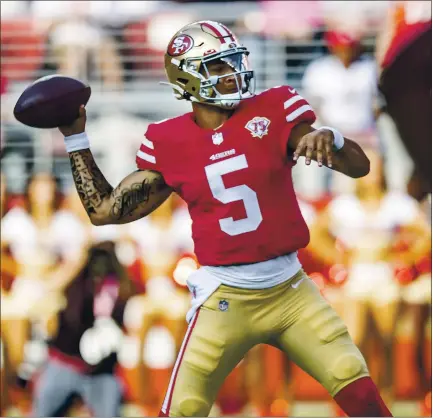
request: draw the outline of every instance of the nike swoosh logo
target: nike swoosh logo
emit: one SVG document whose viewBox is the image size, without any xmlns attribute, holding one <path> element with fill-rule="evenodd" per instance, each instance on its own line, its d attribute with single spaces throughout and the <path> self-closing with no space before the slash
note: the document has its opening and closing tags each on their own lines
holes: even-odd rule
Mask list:
<svg viewBox="0 0 433 418">
<path fill-rule="evenodd" d="M 292 94 L 296 93 L 296 90 L 294 89 L 289 89 L 289 92 Z"/>
<path fill-rule="evenodd" d="M 302 282 L 303 282 L 305 278 L 301 278 L 303 279 L 300 279 L 297 283 L 291 284 L 291 287 L 294 289 L 298 288 L 301 283 Z"/>
</svg>

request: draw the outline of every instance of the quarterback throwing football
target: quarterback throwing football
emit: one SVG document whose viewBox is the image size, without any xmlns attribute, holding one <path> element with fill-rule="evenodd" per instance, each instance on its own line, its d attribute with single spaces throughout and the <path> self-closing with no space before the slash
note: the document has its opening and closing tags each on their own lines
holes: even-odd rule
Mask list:
<svg viewBox="0 0 433 418">
<path fill-rule="evenodd" d="M 353 178 L 365 176 L 369 171 L 369 160 L 357 144 L 329 126 L 314 130 L 315 113 L 305 99 L 289 86 L 276 87 L 254 95 L 254 74 L 248 63 L 248 51 L 227 27 L 217 22 L 203 21 L 189 24 L 173 36 L 164 55 L 167 78 L 177 99 L 190 100 L 193 112 L 150 125 L 135 158 L 139 170 L 127 176 L 115 189 L 108 183 L 94 161 L 85 131 L 86 114 L 83 106 L 74 125 L 61 128 L 69 154 L 76 188 L 93 224 L 100 225 L 132 222 L 151 213 L 175 191 L 186 201 L 193 222 L 192 229 L 196 255 L 202 267 L 189 277 L 188 286 L 193 296 L 191 308 L 187 315 L 189 326 L 175 364 L 160 416 L 207 416 L 224 379 L 252 347 L 261 343 L 271 344 L 281 349 L 298 365 L 321 383 L 349 416 L 391 416 L 371 379 L 364 358 L 351 339 L 343 322 L 321 295 L 317 287 L 304 272 L 297 256 L 297 250 L 309 244 L 309 232 L 299 209 L 292 183 L 291 170 L 298 158 L 303 155 L 308 166 L 313 159 Z"/>
</svg>

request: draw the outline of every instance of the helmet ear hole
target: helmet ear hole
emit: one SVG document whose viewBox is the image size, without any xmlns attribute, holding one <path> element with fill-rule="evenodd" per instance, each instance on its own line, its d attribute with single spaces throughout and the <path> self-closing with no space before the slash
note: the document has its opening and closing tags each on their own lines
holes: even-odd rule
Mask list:
<svg viewBox="0 0 433 418">
<path fill-rule="evenodd" d="M 188 84 L 189 80 L 184 78 L 178 78 L 177 81 L 181 84 L 185 86 Z"/>
</svg>

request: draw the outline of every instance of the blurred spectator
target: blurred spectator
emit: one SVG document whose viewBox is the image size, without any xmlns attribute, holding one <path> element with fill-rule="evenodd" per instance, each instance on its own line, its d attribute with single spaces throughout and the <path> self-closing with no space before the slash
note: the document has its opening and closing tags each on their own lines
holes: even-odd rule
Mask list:
<svg viewBox="0 0 433 418">
<path fill-rule="evenodd" d="M 1 79 L 0 92 L 1 97 L 0 122 L 0 154 L 2 161 L 2 172 L 15 180 L 8 184 L 9 191 L 14 194 L 24 192 L 26 180 L 25 176 L 29 175 L 34 165 L 33 159 L 35 154 L 34 139 L 29 133 L 29 131 L 19 126 L 12 116 L 12 111 L 7 99 L 7 95 L 11 82 L 2 70 L 0 78 Z"/>
<path fill-rule="evenodd" d="M 122 65 L 117 46 L 111 36 L 105 31 L 97 20 L 92 20 L 89 11 L 89 4 L 85 1 L 71 1 L 62 3 L 61 10 L 54 11 L 51 2 L 37 1 L 32 4 L 34 13 L 44 16 L 48 26 L 47 31 L 46 54 L 44 65 L 44 70 L 71 76 L 87 82 L 98 84 L 105 90 L 117 90 L 122 88 L 123 82 L 123 76 Z"/>
<path fill-rule="evenodd" d="M 326 56 L 313 61 L 307 68 L 304 75 L 302 86 L 303 92 L 314 108 L 321 123 L 331 126 L 336 127 L 349 136 L 361 135 L 366 138 L 359 138 L 360 142 L 366 145 L 375 145 L 374 130 L 374 111 L 377 97 L 376 78 L 376 67 L 373 59 L 362 54 L 361 40 L 348 33 L 330 30 L 326 33 L 325 38 L 330 53 Z"/>
<path fill-rule="evenodd" d="M 16 1 L 12 2 L 2 2 L 2 16 L 0 24 L 1 54 L 1 68 L 2 76 L 6 77 L 10 80 L 19 81 L 31 79 L 35 76 L 37 69 L 43 64 L 45 33 L 38 27 L 36 22 L 20 12 L 13 18 L 9 19 L 6 18 L 7 14 L 3 15 L 3 9 L 4 5 L 9 4 L 18 5 L 25 2 Z M 10 6 L 5 7 L 7 10 Z"/>
<path fill-rule="evenodd" d="M 354 194 L 344 194 L 332 200 L 324 212 L 319 215 L 311 230 L 311 245 L 328 265 L 332 265 L 331 280 L 342 283 L 343 315 L 352 337 L 366 355 L 367 359 L 371 360 L 368 349 L 375 336 L 379 338 L 383 355 L 381 370 L 377 378 L 381 389 L 385 392 L 384 396 L 391 396 L 393 388 L 393 345 L 400 293 L 399 283 L 394 276 L 394 270 L 401 262 L 406 267 L 418 262 L 429 253 L 431 236 L 426 222 L 422 220 L 422 215 L 416 201 L 405 194 L 387 191 L 382 160 L 377 152 L 368 151 L 371 167 L 369 175 L 356 181 L 356 189 Z M 405 251 L 395 253 L 394 246 L 397 231 L 402 228 L 412 231 L 411 239 Z"/>
<path fill-rule="evenodd" d="M 61 416 L 61 409 L 72 394 L 78 393 L 90 408 L 94 416 L 119 416 L 122 393 L 121 384 L 115 376 L 115 367 L 117 363 L 117 351 L 121 343 L 124 311 L 127 301 L 135 293 L 124 269 L 119 262 L 114 251 L 114 242 L 104 242 L 90 248 L 80 270 L 72 277 L 64 292 L 67 304 L 58 317 L 58 331 L 49 343 L 49 360 L 38 379 L 34 394 L 33 411 L 34 416 Z"/>
<path fill-rule="evenodd" d="M 363 146 L 378 146 L 375 128 L 375 106 L 377 105 L 376 68 L 374 60 L 364 55 L 362 49 L 361 40 L 349 33 L 331 30 L 324 35 L 330 53 L 310 63 L 305 71 L 302 83 L 302 92 L 315 110 L 318 119 L 316 126 L 325 125 L 337 128 L 346 136 L 355 140 Z M 315 164 L 307 167 L 301 164 L 296 167 L 295 171 L 298 188 L 302 193 L 308 192 L 307 197 L 315 196 L 319 198 L 331 190 L 346 191 L 353 186 L 353 181 L 324 167 L 320 168 Z M 330 184 L 331 178 L 334 184 Z"/>
<path fill-rule="evenodd" d="M 6 354 L 5 359 L 8 388 L 12 389 L 18 382 L 18 378 L 25 378 L 27 363 L 32 362 L 37 362 L 41 359 L 37 340 L 37 334 L 44 334 L 47 324 L 45 318 L 35 318 L 33 314 L 38 304 L 46 295 L 49 291 L 51 273 L 56 269 L 59 258 L 55 237 L 56 225 L 55 211 L 58 206 L 59 197 L 56 193 L 56 187 L 54 179 L 49 174 L 41 173 L 34 176 L 28 184 L 28 191 L 24 206 L 16 206 L 10 209 L 2 219 L 2 232 L 1 236 L 2 254 L 2 268 L 12 267 L 8 256 L 4 257 L 4 250 L 13 259 L 16 271 L 10 271 L 13 275 L 7 287 L 6 282 L 2 282 L 1 303 L 2 323 L 1 332 Z M 62 303 L 60 298 L 53 297 L 43 307 L 46 312 L 58 309 Z M 1 186 L 6 186 L 3 180 Z M 36 329 L 41 328 L 41 333 Z M 62 226 L 57 224 L 61 230 Z"/>
<path fill-rule="evenodd" d="M 28 193 L 26 207 L 14 206 L 2 219 L 2 228 L 1 240 L 3 248 L 7 246 L 17 263 L 17 273 L 9 292 L 2 292 L 2 320 L 9 320 L 2 330 L 7 340 L 8 352 L 8 359 L 11 367 L 11 371 L 15 373 L 23 360 L 24 347 L 30 331 L 30 311 L 35 303 L 46 294 L 47 275 L 55 268 L 60 256 L 57 245 L 56 235 L 57 235 L 55 211 L 57 207 L 59 196 L 56 196 L 56 183 L 49 174 L 41 173 L 34 176 L 28 183 Z"/>
<path fill-rule="evenodd" d="M 432 277 L 431 270 L 432 265 L 431 254 L 431 245 L 425 253 L 411 258 L 412 262 L 397 262 L 395 269 L 396 276 L 401 285 L 400 290 L 400 303 L 398 311 L 399 322 L 403 324 L 408 317 L 411 325 L 410 331 L 414 341 L 414 356 L 409 359 L 410 366 L 417 370 L 416 377 L 416 381 L 413 389 L 416 394 L 419 394 L 422 402 L 427 401 L 426 395 L 431 391 L 431 368 L 428 358 L 430 355 L 426 353 L 426 336 L 428 339 L 431 316 Z M 398 261 L 401 251 L 404 259 L 408 257 L 403 254 L 409 252 L 414 248 L 413 241 L 419 238 L 413 228 L 403 227 L 397 231 L 394 241 L 394 252 Z M 425 220 L 420 216 L 416 222 L 423 224 Z"/>
<path fill-rule="evenodd" d="M 14 377 L 13 372 L 9 367 L 7 355 L 5 347 L 8 340 L 8 334 L 3 331 L 8 325 L 7 320 L 5 321 L 2 314 L 0 332 L 0 377 L 1 381 L 0 398 L 0 415 L 5 416 L 10 402 L 8 390 L 10 386 L 9 383 Z M 3 241 L 1 241 L 1 259 L 0 268 L 1 290 L 1 294 L 9 292 L 17 272 L 17 266 L 16 262 L 12 256 L 9 246 Z M 3 218 L 7 211 L 6 179 L 3 173 L 1 173 L 1 180 L 0 184 L 1 188 L 0 195 L 0 214 L 3 224 Z"/>
<path fill-rule="evenodd" d="M 25 192 L 27 180 L 31 175 L 35 167 L 35 159 L 37 152 L 36 147 L 35 136 L 28 130 L 5 118 L 2 124 L 2 139 L 1 160 L 2 170 L 8 178 L 14 179 L 7 184 L 8 192 L 14 195 L 22 194 Z"/>
<path fill-rule="evenodd" d="M 17 264 L 11 253 L 11 250 L 8 243 L 1 239 L 1 261 L 0 265 L 1 273 L 1 287 L 2 291 L 6 292 L 10 291 L 13 281 L 17 273 Z M 3 224 L 3 219 L 6 214 L 8 210 L 7 204 L 8 205 L 6 189 L 6 178 L 2 172 L 1 175 L 1 179 L 0 186 L 1 184 L 0 199 L 0 217 Z"/>
<path fill-rule="evenodd" d="M 141 255 L 140 247 L 133 237 L 129 233 L 127 228 L 116 225 L 97 226 L 92 225 L 84 209 L 74 186 L 67 189 L 65 198 L 62 207 L 57 211 L 56 216 L 63 226 L 61 243 L 65 243 L 63 251 L 63 258 L 68 259 L 76 259 L 83 246 L 109 240 L 115 242 L 115 249 L 117 257 L 127 271 L 130 278 L 139 293 L 145 291 L 147 269 Z"/>
<path fill-rule="evenodd" d="M 405 146 L 415 164 L 413 177 L 409 187 L 410 194 L 421 201 L 427 193 L 431 193 L 432 153 L 432 115 L 431 96 L 432 86 L 431 82 L 432 62 L 431 2 L 425 1 L 400 1 L 391 3 L 385 24 L 380 32 L 378 37 L 376 59 L 381 70 L 380 87 L 386 99 L 387 111 L 393 119 Z"/>
</svg>

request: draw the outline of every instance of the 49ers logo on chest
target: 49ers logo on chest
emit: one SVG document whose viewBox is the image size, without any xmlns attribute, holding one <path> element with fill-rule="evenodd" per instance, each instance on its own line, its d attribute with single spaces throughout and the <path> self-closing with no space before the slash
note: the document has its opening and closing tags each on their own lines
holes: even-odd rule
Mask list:
<svg viewBox="0 0 433 418">
<path fill-rule="evenodd" d="M 168 49 L 167 51 L 170 56 L 178 56 L 184 54 L 190 50 L 194 45 L 194 40 L 188 35 L 180 35 L 173 39 L 171 43 L 169 44 Z"/>
<path fill-rule="evenodd" d="M 252 137 L 256 137 L 261 139 L 264 136 L 268 134 L 268 129 L 271 122 L 270 120 L 264 117 L 254 117 L 253 119 L 248 122 L 245 126 L 245 128 L 249 130 L 251 132 L 252 136 Z"/>
</svg>

